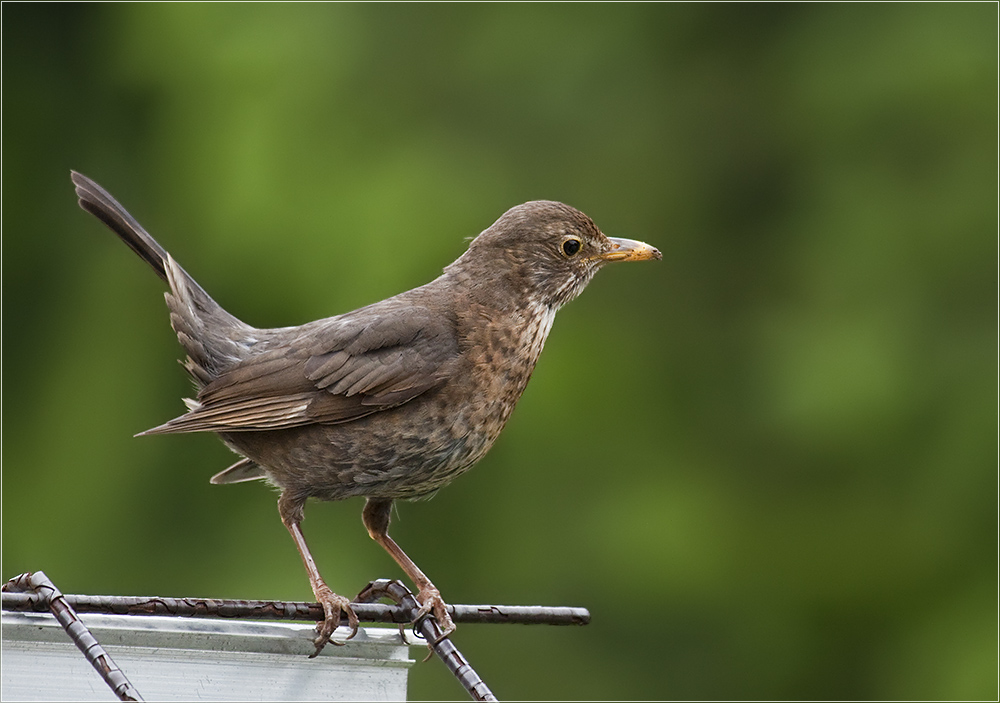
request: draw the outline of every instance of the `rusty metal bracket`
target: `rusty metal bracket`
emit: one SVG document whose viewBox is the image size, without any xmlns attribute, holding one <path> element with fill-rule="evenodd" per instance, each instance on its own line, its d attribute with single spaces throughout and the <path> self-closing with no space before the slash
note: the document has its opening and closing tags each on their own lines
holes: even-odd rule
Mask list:
<svg viewBox="0 0 1000 703">
<path fill-rule="evenodd" d="M 42 571 L 24 573 L 6 582 L 2 588 L 4 597 L 15 594 L 28 595 L 24 592 L 32 592 L 40 602 L 44 602 L 49 610 L 66 631 L 71 639 L 119 699 L 125 701 L 143 701 L 142 697 L 115 663 L 86 627 L 58 589 Z"/>
<path fill-rule="evenodd" d="M 384 598 L 389 598 L 406 611 L 408 620 L 413 623 L 414 631 L 424 638 L 433 652 L 438 656 L 475 701 L 494 701 L 498 700 L 449 638 L 444 636 L 433 616 L 419 617 L 420 604 L 410 590 L 398 580 L 381 579 L 371 582 L 361 593 L 356 600 L 364 603 Z"/>
</svg>

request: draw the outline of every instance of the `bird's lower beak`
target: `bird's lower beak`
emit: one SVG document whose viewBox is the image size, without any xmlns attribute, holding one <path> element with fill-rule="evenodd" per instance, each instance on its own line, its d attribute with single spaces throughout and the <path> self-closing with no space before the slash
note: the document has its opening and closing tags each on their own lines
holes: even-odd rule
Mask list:
<svg viewBox="0 0 1000 703">
<path fill-rule="evenodd" d="M 611 249 L 595 257 L 603 261 L 631 261 L 658 260 L 662 259 L 661 253 L 655 248 L 643 242 L 629 239 L 608 237 L 612 245 Z"/>
</svg>

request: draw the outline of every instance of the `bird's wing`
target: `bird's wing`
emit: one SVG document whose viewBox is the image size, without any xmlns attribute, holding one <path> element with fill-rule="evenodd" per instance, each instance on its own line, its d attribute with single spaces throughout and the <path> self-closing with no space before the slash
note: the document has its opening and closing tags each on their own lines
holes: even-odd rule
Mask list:
<svg viewBox="0 0 1000 703">
<path fill-rule="evenodd" d="M 454 328 L 447 318 L 421 307 L 405 306 L 383 309 L 372 306 L 362 314 L 351 314 L 298 327 L 293 341 L 257 354 L 233 366 L 204 387 L 188 413 L 141 434 L 155 434 L 204 431 L 227 432 L 281 429 L 316 423 L 329 424 L 345 422 L 400 405 L 442 384 L 460 350 Z M 292 327 L 275 333 L 291 333 Z"/>
</svg>

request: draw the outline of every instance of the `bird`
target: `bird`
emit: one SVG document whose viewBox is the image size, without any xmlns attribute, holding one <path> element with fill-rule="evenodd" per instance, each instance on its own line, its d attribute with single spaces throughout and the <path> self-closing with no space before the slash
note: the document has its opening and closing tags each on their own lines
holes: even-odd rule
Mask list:
<svg viewBox="0 0 1000 703">
<path fill-rule="evenodd" d="M 327 643 L 343 644 L 357 633 L 358 620 L 349 599 L 332 591 L 318 570 L 301 528 L 306 500 L 336 501 L 353 497 L 366 498 L 361 519 L 371 538 L 384 548 L 418 589 L 419 617 L 434 616 L 445 638 L 456 629 L 439 590 L 388 534 L 392 501 L 427 498 L 476 464 L 495 442 L 529 381 L 558 310 L 581 293 L 599 269 L 608 263 L 662 259 L 659 250 L 643 242 L 605 236 L 587 215 L 561 202 L 538 200 L 511 207 L 470 242 L 466 251 L 431 282 L 358 309 L 293 327 L 254 328 L 223 309 L 107 191 L 84 174 L 70 172 L 80 207 L 102 221 L 163 279 L 170 323 L 187 357 L 182 362 L 195 387 L 196 397 L 184 400 L 187 412 L 136 436 L 198 432 L 215 433 L 240 459 L 210 479 L 216 485 L 264 479 L 278 489 L 278 512 L 303 561 L 314 596 L 323 609 L 324 619 L 317 623 L 314 658 Z M 343 642 L 331 638 L 346 616 L 350 633 Z"/>
</svg>

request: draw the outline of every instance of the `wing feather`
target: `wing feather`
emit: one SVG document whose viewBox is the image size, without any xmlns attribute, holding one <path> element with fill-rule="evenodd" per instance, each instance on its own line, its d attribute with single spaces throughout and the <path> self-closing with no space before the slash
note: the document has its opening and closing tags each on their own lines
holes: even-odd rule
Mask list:
<svg viewBox="0 0 1000 703">
<path fill-rule="evenodd" d="M 273 333 L 263 351 L 233 366 L 205 385 L 188 413 L 141 434 L 211 431 L 222 432 L 274 430 L 316 423 L 331 424 L 345 422 L 401 405 L 444 383 L 460 350 L 454 329 L 447 319 L 423 307 L 390 305 L 392 299 L 346 315 L 295 328 L 261 331 Z M 300 337 L 289 342 L 275 338 L 296 329 Z"/>
</svg>

